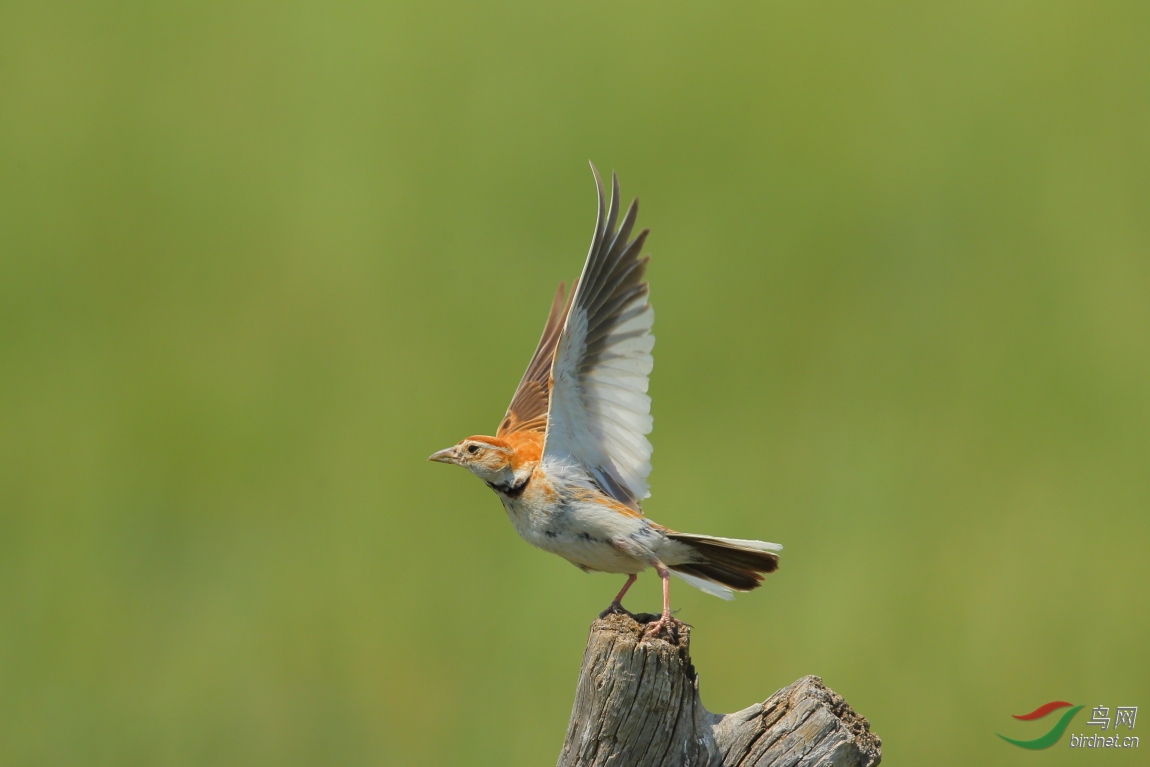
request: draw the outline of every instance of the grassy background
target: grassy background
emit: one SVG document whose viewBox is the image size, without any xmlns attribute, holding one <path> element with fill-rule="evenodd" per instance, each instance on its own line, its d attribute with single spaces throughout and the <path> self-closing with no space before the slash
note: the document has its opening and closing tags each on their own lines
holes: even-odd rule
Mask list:
<svg viewBox="0 0 1150 767">
<path fill-rule="evenodd" d="M 681 530 L 781 541 L 784 567 L 760 591 L 726 604 L 676 583 L 673 602 L 696 628 L 695 657 L 709 709 L 734 711 L 806 673 L 820 674 L 873 723 L 890 765 L 1136 764 L 1138 753 L 1021 752 L 993 736 L 1037 737 L 1047 725 L 1010 719 L 1049 700 L 1150 707 L 1150 57 L 1150 5 L 1136 2 L 826 3 L 288 3 L 10 3 L 0 6 L 0 763 L 16 765 L 534 765 L 551 763 L 561 742 L 587 625 L 623 579 L 585 574 L 518 541 L 493 495 L 464 472 L 424 461 L 433 450 L 495 427 L 537 339 L 555 282 L 577 275 L 595 217 L 589 158 L 642 198 L 657 319 L 651 517 Z M 657 608 L 657 578 L 644 577 L 628 604 Z"/>
</svg>

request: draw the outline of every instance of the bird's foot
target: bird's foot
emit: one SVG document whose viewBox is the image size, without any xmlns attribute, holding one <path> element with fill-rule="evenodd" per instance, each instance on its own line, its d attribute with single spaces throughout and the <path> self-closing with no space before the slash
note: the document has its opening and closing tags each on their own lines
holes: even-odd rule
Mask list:
<svg viewBox="0 0 1150 767">
<path fill-rule="evenodd" d="M 650 637 L 654 638 L 665 632 L 670 640 L 676 644 L 679 642 L 679 628 L 690 625 L 675 618 L 668 612 L 664 612 L 657 621 L 646 626 L 644 630 L 644 636 Z"/>
<path fill-rule="evenodd" d="M 625 609 L 619 600 L 615 600 L 604 610 L 599 615 L 600 619 L 605 618 L 610 615 L 625 615 L 635 619 L 636 615 Z"/>
</svg>

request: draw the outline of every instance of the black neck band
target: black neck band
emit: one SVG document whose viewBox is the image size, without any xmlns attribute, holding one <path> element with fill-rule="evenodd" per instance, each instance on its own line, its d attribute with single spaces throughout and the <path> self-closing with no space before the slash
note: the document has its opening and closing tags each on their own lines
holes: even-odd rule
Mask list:
<svg viewBox="0 0 1150 767">
<path fill-rule="evenodd" d="M 517 484 L 498 485 L 490 482 L 485 483 L 492 489 L 503 496 L 510 498 L 515 499 L 521 496 L 531 479 L 530 473 L 527 477 Z"/>
</svg>

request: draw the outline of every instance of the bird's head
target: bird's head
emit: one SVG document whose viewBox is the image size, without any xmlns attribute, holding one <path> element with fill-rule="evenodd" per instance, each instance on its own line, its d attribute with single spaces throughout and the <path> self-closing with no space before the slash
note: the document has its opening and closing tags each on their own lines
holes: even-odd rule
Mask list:
<svg viewBox="0 0 1150 767">
<path fill-rule="evenodd" d="M 428 460 L 458 465 L 467 469 L 484 481 L 496 485 L 513 484 L 515 477 L 512 462 L 515 450 L 505 441 L 496 437 L 480 436 L 471 436 L 451 447 L 437 452 L 430 456 Z"/>
</svg>

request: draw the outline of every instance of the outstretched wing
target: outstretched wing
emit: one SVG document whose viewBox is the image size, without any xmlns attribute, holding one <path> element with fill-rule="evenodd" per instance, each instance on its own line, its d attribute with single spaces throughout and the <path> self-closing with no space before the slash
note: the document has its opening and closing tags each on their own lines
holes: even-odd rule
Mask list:
<svg viewBox="0 0 1150 767">
<path fill-rule="evenodd" d="M 546 432 L 551 383 L 550 379 L 551 369 L 567 309 L 570 305 L 564 303 L 564 285 L 561 281 L 555 295 L 542 336 L 495 436 L 501 437 L 512 432 L 527 431 Z"/>
<path fill-rule="evenodd" d="M 648 258 L 640 255 L 648 230 L 644 230 L 629 242 L 639 203 L 633 201 L 616 230 L 620 188 L 613 173 L 610 206 L 606 212 L 601 179 L 592 165 L 598 191 L 599 209 L 595 232 L 582 274 L 573 290 L 550 370 L 550 397 L 544 456 L 571 459 L 583 466 L 607 494 L 637 510 L 639 500 L 647 497 L 652 447 L 645 436 L 652 430 L 647 380 L 653 364 L 653 311 L 648 303 L 648 285 L 643 279 Z"/>
</svg>

